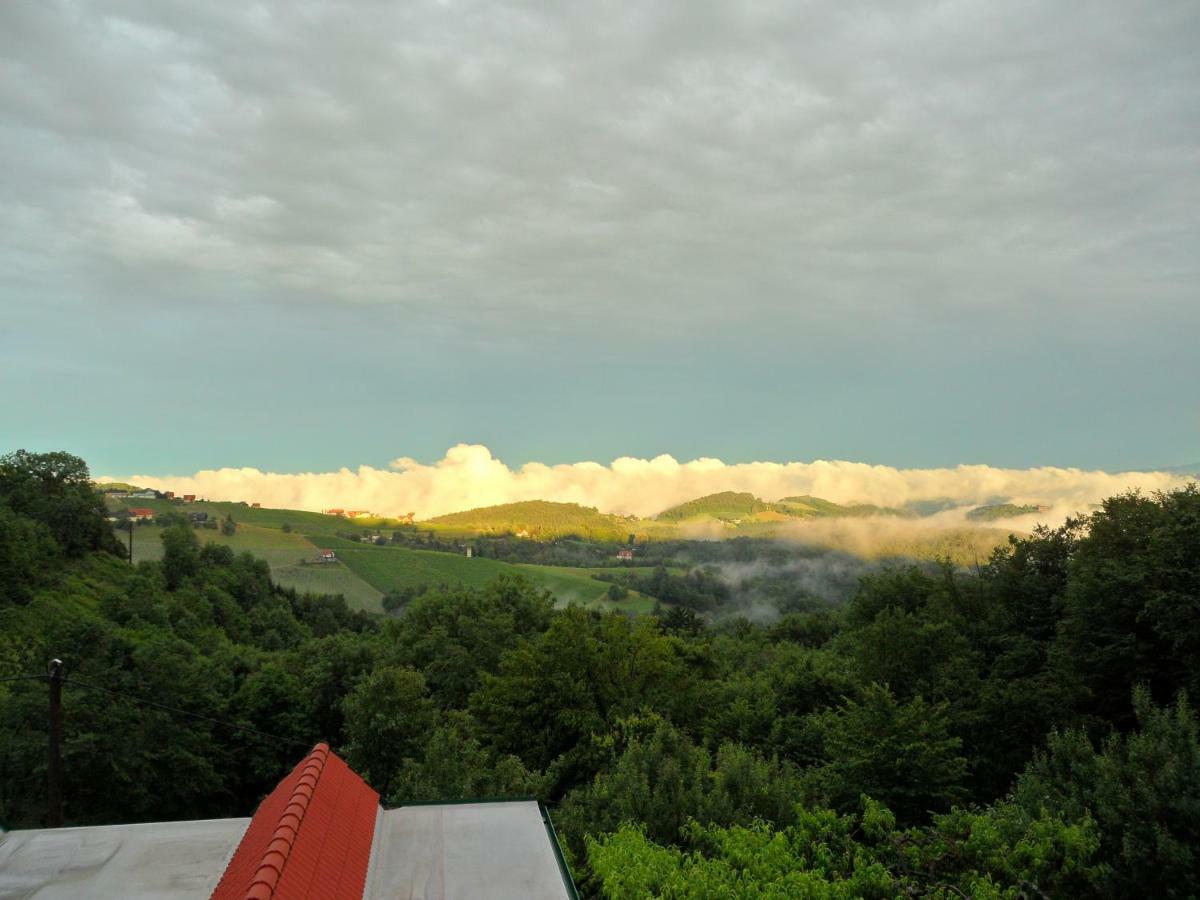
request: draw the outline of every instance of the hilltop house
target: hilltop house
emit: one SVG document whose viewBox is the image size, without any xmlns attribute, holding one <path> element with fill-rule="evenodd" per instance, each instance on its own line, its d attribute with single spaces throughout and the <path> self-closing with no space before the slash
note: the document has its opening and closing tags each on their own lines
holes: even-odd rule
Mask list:
<svg viewBox="0 0 1200 900">
<path fill-rule="evenodd" d="M 163 498 L 167 500 L 175 500 L 175 493 L 172 491 L 164 491 L 163 494 Z"/>
<path fill-rule="evenodd" d="M 341 508 L 331 508 L 323 511 L 323 514 L 328 515 L 341 517 L 345 517 L 345 510 Z"/>
<path fill-rule="evenodd" d="M 196 502 L 196 495 L 192 494 L 184 494 L 183 497 L 183 501 L 187 503 Z"/>
<path fill-rule="evenodd" d="M 148 521 L 153 519 L 154 515 L 154 511 L 149 508 L 130 508 L 127 511 L 131 519 L 139 521 Z"/>
</svg>

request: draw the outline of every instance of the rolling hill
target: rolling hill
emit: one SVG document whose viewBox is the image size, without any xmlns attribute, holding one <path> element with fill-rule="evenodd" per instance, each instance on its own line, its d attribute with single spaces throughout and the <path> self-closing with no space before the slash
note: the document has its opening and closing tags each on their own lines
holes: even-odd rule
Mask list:
<svg viewBox="0 0 1200 900">
<path fill-rule="evenodd" d="M 660 512 L 656 518 L 660 521 L 671 522 L 684 522 L 702 520 L 734 521 L 748 518 L 762 512 L 769 512 L 773 506 L 761 500 L 750 493 L 725 491 L 694 499 Z"/>
<path fill-rule="evenodd" d="M 639 520 L 602 513 L 594 508 L 568 503 L 534 500 L 478 508 L 440 516 L 425 520 L 420 524 L 439 526 L 447 530 L 478 533 L 513 533 L 541 539 L 574 535 L 600 540 L 625 540 L 631 532 L 635 531 Z"/>
<path fill-rule="evenodd" d="M 990 522 L 1034 514 L 1044 511 L 1048 508 L 1035 505 L 1018 505 L 1009 503 L 980 506 L 967 512 L 966 517 L 969 521 L 980 522 Z"/>
<path fill-rule="evenodd" d="M 834 517 L 864 517 L 878 515 L 904 516 L 909 514 L 899 510 L 871 505 L 842 505 L 820 498 L 806 495 L 786 497 L 776 502 L 764 501 L 750 493 L 727 491 L 701 497 L 670 508 L 658 514 L 657 521 L 682 523 L 689 522 L 717 521 L 736 525 L 779 521 L 791 518 L 800 519 Z"/>
</svg>

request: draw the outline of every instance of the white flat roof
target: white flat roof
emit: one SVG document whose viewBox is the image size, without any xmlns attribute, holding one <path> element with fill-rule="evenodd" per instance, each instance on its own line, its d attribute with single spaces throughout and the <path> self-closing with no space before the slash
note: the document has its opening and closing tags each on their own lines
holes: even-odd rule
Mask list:
<svg viewBox="0 0 1200 900">
<path fill-rule="evenodd" d="M 364 898 L 373 900 L 571 900 L 536 800 L 407 806 L 384 811 L 379 818 Z"/>
<path fill-rule="evenodd" d="M 107 900 L 114 897 L 124 900 L 208 900 L 249 822 L 249 818 L 225 819 L 14 831 L 0 835 L 0 900 Z"/>
</svg>

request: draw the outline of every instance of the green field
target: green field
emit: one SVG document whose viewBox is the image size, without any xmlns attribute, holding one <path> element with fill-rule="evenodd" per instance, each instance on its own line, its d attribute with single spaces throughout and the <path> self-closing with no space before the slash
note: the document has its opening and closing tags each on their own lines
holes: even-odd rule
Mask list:
<svg viewBox="0 0 1200 900">
<path fill-rule="evenodd" d="M 592 578 L 591 573 L 605 570 L 574 569 L 527 564 L 511 564 L 484 558 L 468 558 L 464 555 L 389 546 L 369 546 L 334 538 L 316 536 L 313 541 L 319 546 L 334 549 L 342 563 L 379 591 L 449 585 L 483 586 L 502 574 L 520 575 L 552 594 L 560 606 L 572 603 L 600 608 L 649 613 L 655 603 L 652 599 L 632 592 L 624 601 L 614 603 L 607 600 L 608 585 Z"/>
<path fill-rule="evenodd" d="M 201 543 L 215 543 L 229 546 L 237 553 L 247 552 L 269 563 L 273 580 L 280 585 L 302 591 L 343 595 L 351 608 L 381 613 L 381 593 L 344 565 L 301 565 L 301 560 L 311 560 L 316 556 L 317 547 L 302 534 L 284 532 L 278 529 L 240 523 L 236 533 L 231 536 L 222 535 L 218 529 L 197 529 L 196 534 Z M 162 557 L 161 528 L 154 525 L 141 525 L 134 528 L 134 561 L 156 560 Z M 118 535 L 127 545 L 129 532 L 117 531 Z"/>
</svg>

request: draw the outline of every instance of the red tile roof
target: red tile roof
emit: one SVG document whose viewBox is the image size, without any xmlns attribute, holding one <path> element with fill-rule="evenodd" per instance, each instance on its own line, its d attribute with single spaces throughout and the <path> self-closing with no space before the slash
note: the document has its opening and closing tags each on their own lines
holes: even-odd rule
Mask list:
<svg viewBox="0 0 1200 900">
<path fill-rule="evenodd" d="M 325 743 L 319 745 L 262 801 L 213 895 L 211 900 L 316 900 L 361 897 L 365 885 L 380 798 Z"/>
</svg>

